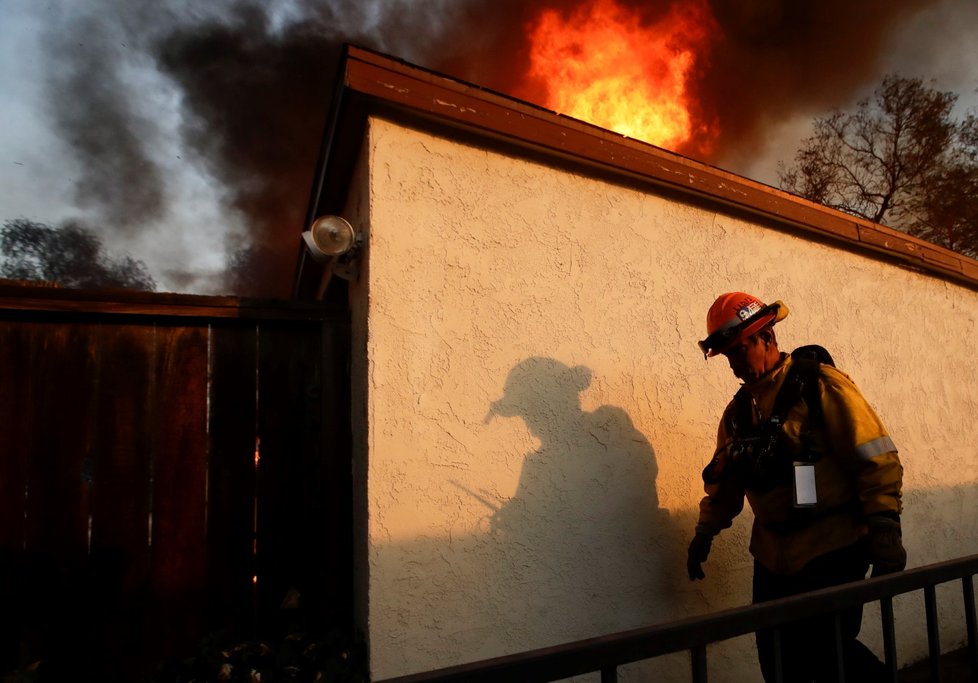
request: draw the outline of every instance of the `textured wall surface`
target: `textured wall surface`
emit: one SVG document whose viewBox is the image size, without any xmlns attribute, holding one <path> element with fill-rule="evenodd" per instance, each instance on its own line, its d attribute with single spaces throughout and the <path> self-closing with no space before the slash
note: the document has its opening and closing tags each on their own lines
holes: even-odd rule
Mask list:
<svg viewBox="0 0 978 683">
<path fill-rule="evenodd" d="M 363 379 L 355 397 L 358 481 L 362 482 L 368 603 L 363 605 L 374 677 L 382 678 L 540 647 L 746 604 L 750 601 L 749 511 L 716 541 L 702 583 L 685 577 L 685 553 L 701 491 L 700 471 L 712 455 L 717 419 L 738 385 L 722 358 L 705 362 L 695 343 L 704 336 L 705 312 L 718 293 L 738 289 L 786 302 L 793 313 L 777 328 L 782 347 L 821 342 L 860 386 L 889 427 L 905 462 L 905 538 L 912 566 L 978 552 L 978 472 L 972 417 L 978 412 L 978 364 L 974 350 L 978 294 L 945 281 L 699 207 L 371 119 L 350 208 L 368 234 L 364 267 L 352 290 L 355 315 L 355 373 Z M 711 681 L 759 681 L 750 637 L 710 647 Z M 905 660 L 922 657 L 926 649 L 921 597 L 896 600 L 897 636 Z M 689 680 L 688 658 L 684 655 L 626 668 L 622 680 Z M 942 590 L 943 644 L 964 638 L 958 594 Z M 870 609 L 864 621 L 864 640 L 881 652 L 877 613 Z"/>
</svg>

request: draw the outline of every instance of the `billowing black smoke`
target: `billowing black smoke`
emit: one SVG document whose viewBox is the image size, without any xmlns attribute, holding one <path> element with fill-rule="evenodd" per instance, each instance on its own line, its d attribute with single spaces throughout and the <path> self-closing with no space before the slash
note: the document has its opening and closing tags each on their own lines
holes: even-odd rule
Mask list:
<svg viewBox="0 0 978 683">
<path fill-rule="evenodd" d="M 526 27 L 544 7 L 568 11 L 583 0 L 478 0 L 282 2 L 227 1 L 195 15 L 194 3 L 169 2 L 136 12 L 121 0 L 102 0 L 101 9 L 60 28 L 54 53 L 60 65 L 51 81 L 53 118 L 81 162 L 82 173 L 76 183 L 79 204 L 99 211 L 105 231 L 123 233 L 141 230 L 146 218 L 166 214 L 170 180 L 152 151 L 160 136 L 126 73 L 136 66 L 149 67 L 175 87 L 181 98 L 179 134 L 189 157 L 182 162 L 204 168 L 246 224 L 228 231 L 229 276 L 222 289 L 251 296 L 288 296 L 299 237 L 342 44 L 357 43 L 502 92 L 524 94 L 528 55 Z M 796 114 L 845 103 L 852 92 L 878 76 L 879 58 L 892 31 L 931 0 L 708 0 L 720 29 L 698 64 L 692 87 L 704 117 L 719 122 L 719 138 L 709 162 L 723 164 L 754 148 L 768 125 Z M 668 9 L 669 2 L 624 0 L 651 20 Z"/>
</svg>

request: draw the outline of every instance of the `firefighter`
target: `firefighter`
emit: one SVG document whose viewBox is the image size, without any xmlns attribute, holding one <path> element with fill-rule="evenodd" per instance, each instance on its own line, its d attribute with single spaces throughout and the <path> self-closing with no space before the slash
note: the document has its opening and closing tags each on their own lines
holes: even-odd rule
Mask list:
<svg viewBox="0 0 978 683">
<path fill-rule="evenodd" d="M 694 536 L 689 546 L 687 567 L 690 580 L 704 579 L 702 563 L 706 561 L 714 537 L 742 511 L 745 496 L 754 514 L 749 552 L 754 556 L 753 603 L 758 603 L 865 578 L 871 563 L 874 576 L 902 570 L 907 563 L 900 528 L 902 469 L 897 450 L 880 419 L 848 376 L 836 368 L 823 347 L 809 346 L 789 354 L 779 351 L 774 326 L 788 315 L 788 307 L 781 301 L 768 305 L 748 293 L 732 292 L 719 296 L 707 313 L 707 338 L 699 344 L 706 357 L 725 355 L 735 376 L 744 383 L 720 419 L 716 452 L 703 472 L 705 491 Z M 781 658 L 785 682 L 835 680 L 834 625 L 832 616 L 799 622 L 781 631 Z M 857 639 L 862 617 L 861 605 L 842 614 L 843 654 L 847 680 L 870 681 L 886 679 L 884 665 Z M 764 681 L 775 681 L 774 633 L 761 630 L 755 636 Z"/>
</svg>

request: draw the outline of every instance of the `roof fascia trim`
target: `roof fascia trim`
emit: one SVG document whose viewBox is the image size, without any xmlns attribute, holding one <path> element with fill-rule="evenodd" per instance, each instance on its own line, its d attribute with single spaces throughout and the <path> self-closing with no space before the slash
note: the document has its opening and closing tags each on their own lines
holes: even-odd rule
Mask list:
<svg viewBox="0 0 978 683">
<path fill-rule="evenodd" d="M 594 165 L 745 211 L 859 251 L 870 251 L 911 267 L 978 288 L 978 261 L 899 231 L 858 218 L 691 159 L 521 101 L 410 64 L 364 48 L 347 45 L 341 87 L 369 105 L 360 109 L 360 116 L 366 116 L 371 105 L 408 112 L 442 124 L 506 140 L 517 145 Z"/>
</svg>

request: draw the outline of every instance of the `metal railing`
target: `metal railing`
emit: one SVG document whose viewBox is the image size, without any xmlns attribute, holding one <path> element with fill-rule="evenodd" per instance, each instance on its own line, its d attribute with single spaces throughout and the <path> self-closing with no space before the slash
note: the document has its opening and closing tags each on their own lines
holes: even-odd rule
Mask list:
<svg viewBox="0 0 978 683">
<path fill-rule="evenodd" d="M 820 590 L 796 596 L 676 621 L 436 670 L 387 679 L 376 683 L 497 683 L 501 681 L 527 683 L 555 681 L 582 674 L 600 672 L 602 683 L 616 683 L 619 666 L 664 655 L 685 651 L 690 651 L 692 682 L 707 682 L 707 645 L 764 629 L 779 629 L 797 620 L 820 615 L 837 614 L 856 605 L 879 601 L 885 661 L 891 681 L 897 681 L 897 664 L 893 606 L 893 597 L 922 589 L 924 596 L 931 682 L 941 682 L 940 649 L 936 592 L 936 585 L 961 580 L 967 633 L 967 651 L 973 679 L 978 675 L 978 648 L 973 577 L 978 571 L 978 554 L 894 574 Z M 840 681 L 845 681 L 840 641 L 837 637 L 836 658 Z M 836 617 L 837 636 L 841 621 Z"/>
</svg>

